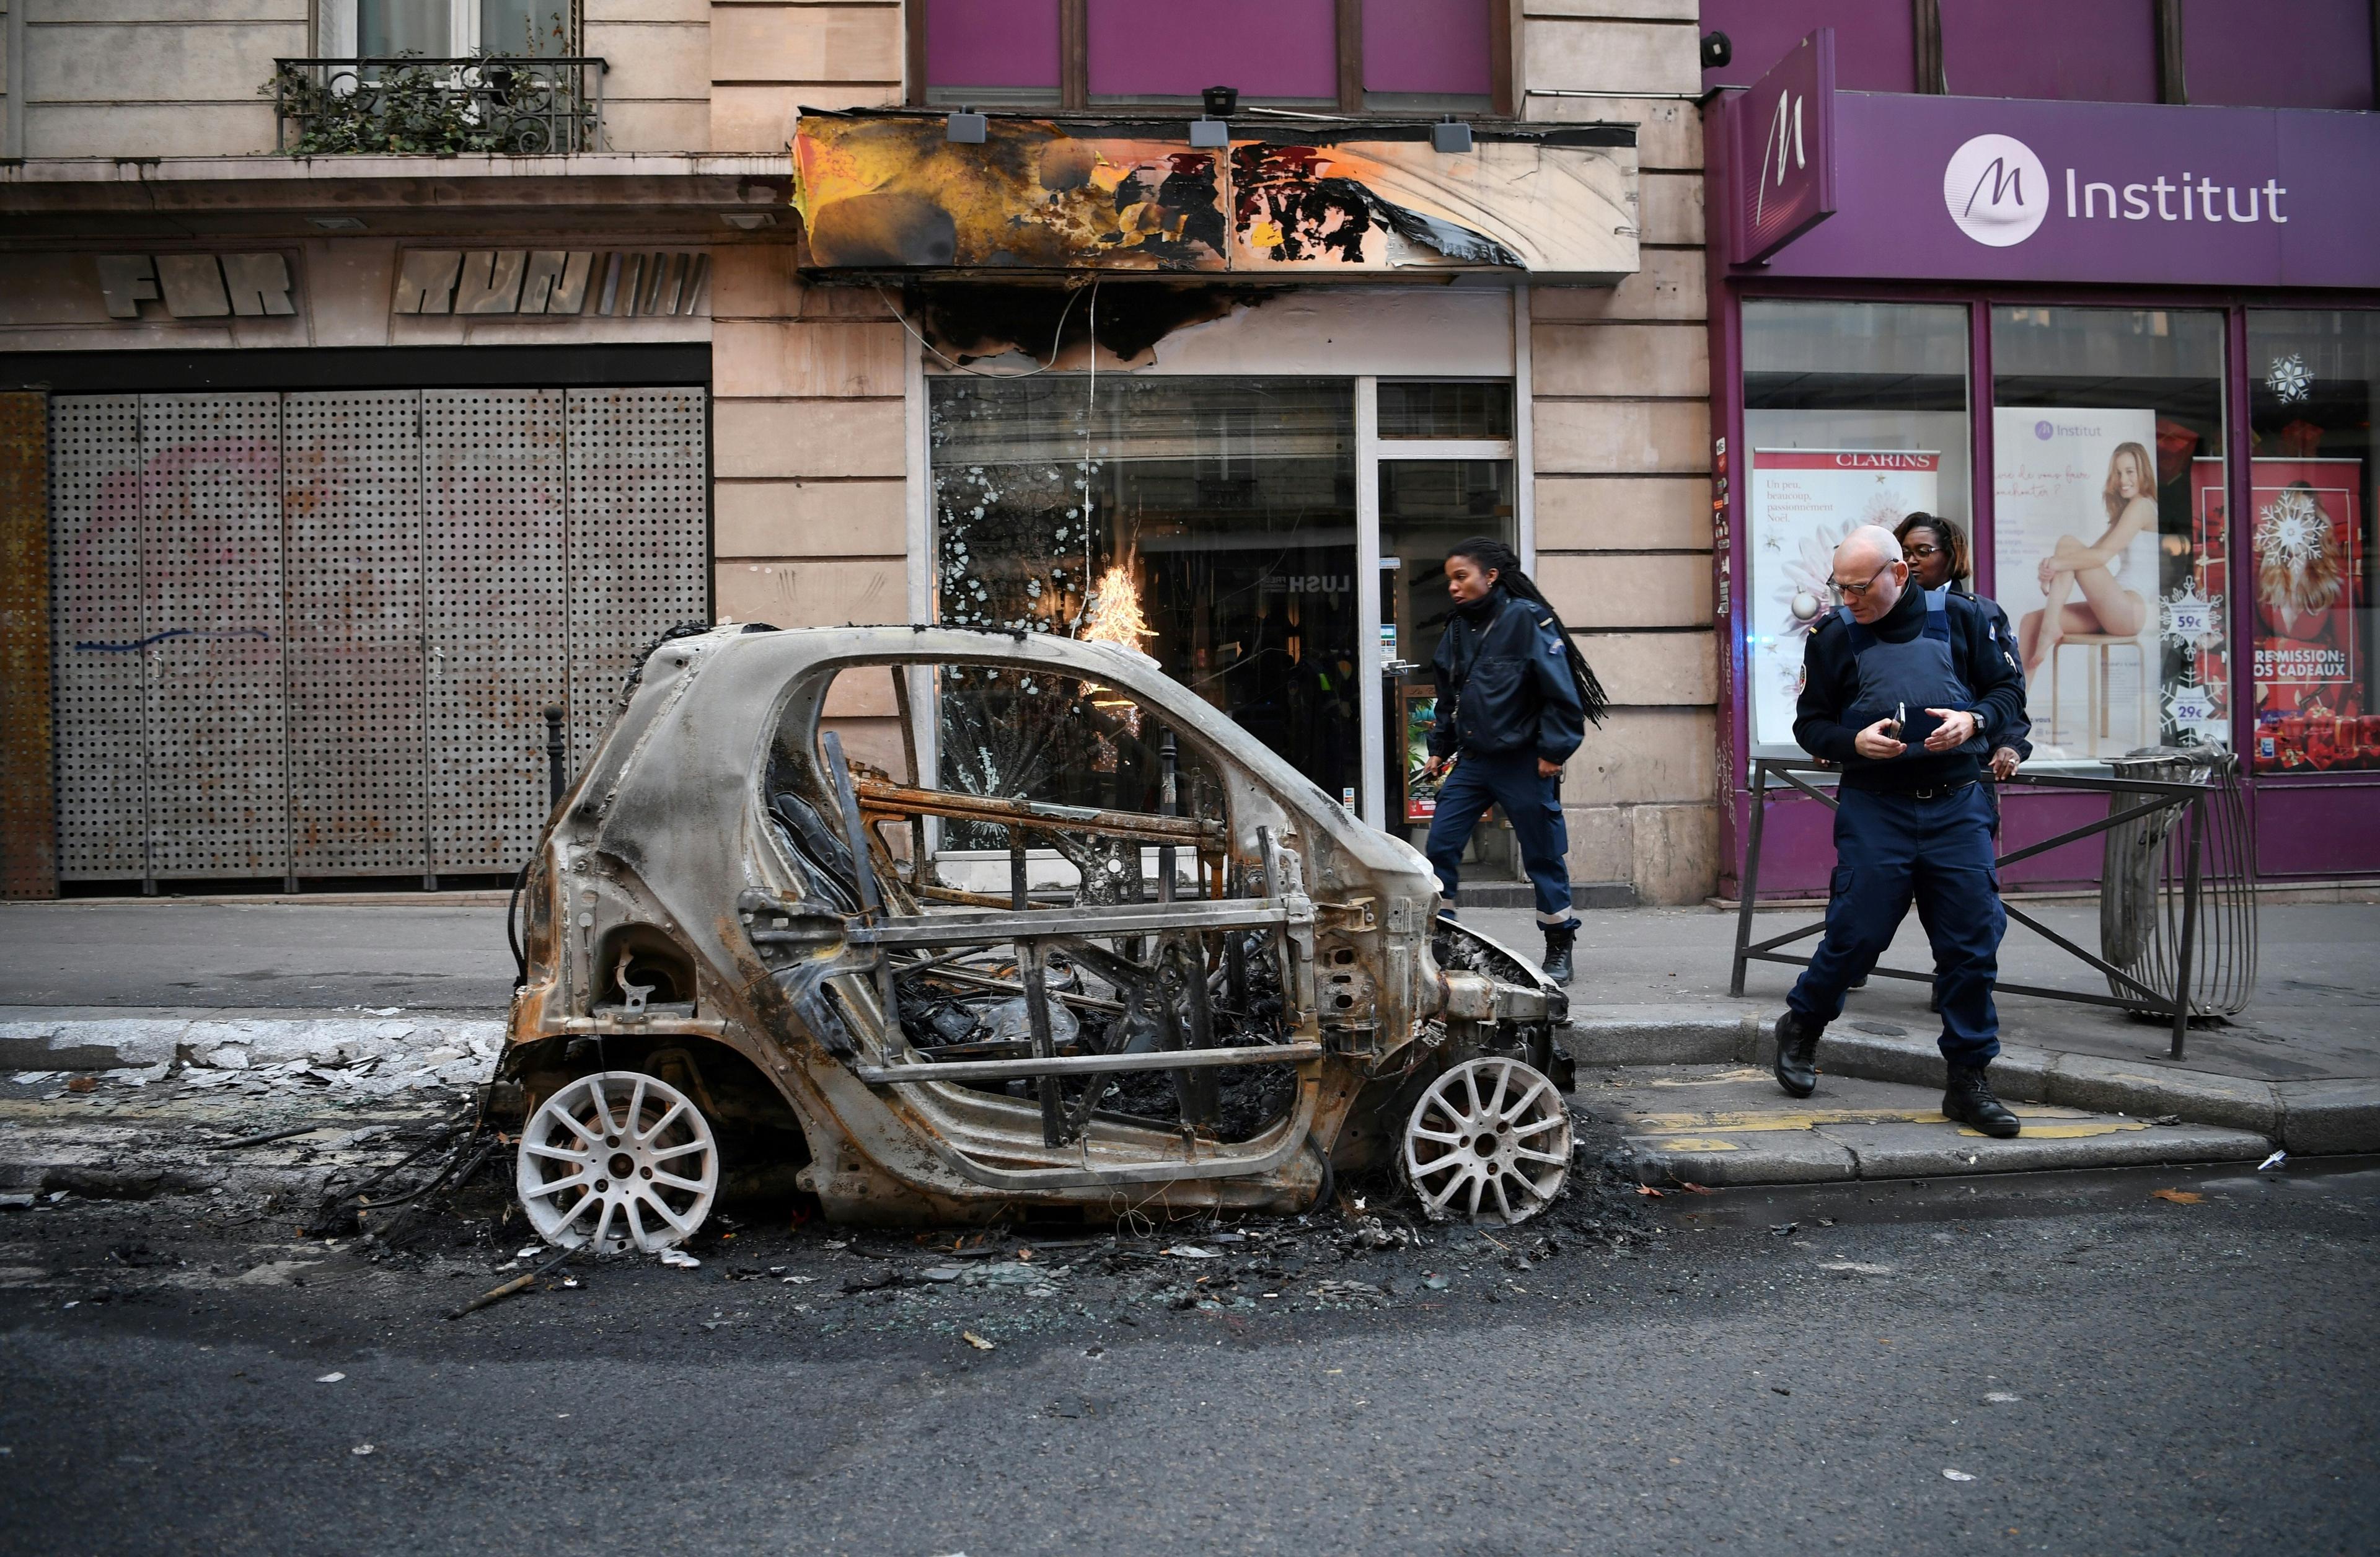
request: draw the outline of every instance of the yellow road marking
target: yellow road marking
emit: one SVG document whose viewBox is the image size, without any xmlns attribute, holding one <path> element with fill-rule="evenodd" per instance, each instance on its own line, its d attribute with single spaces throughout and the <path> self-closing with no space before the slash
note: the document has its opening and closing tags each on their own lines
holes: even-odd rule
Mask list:
<svg viewBox="0 0 2380 1557">
<path fill-rule="evenodd" d="M 2073 1123 L 2049 1123 L 2025 1125 L 2021 1138 L 2040 1139 L 2082 1138 L 2115 1133 L 2142 1130 L 2147 1127 L 2143 1122 L 2124 1120 L 2084 1120 Z M 1958 1132 L 1962 1136 L 1981 1137 L 1983 1133 L 1962 1125 Z"/>
<path fill-rule="evenodd" d="M 1908 1123 L 1924 1124 L 1948 1123 L 1939 1110 L 1843 1109 L 1813 1109 L 1762 1112 L 1645 1114 L 1632 1115 L 1632 1127 L 1643 1135 L 1703 1129 L 1743 1133 L 1807 1130 L 1828 1125 Z M 2024 1104 L 2011 1108 L 2020 1117 L 2030 1119 L 2090 1121 L 2092 1116 L 2082 1111 Z M 2107 1122 L 2105 1129 L 2141 1128 L 2138 1123 Z M 2047 1128 L 2032 1133 L 2048 1134 Z"/>
<path fill-rule="evenodd" d="M 1659 1144 L 1666 1149 L 1676 1150 L 1732 1151 L 1744 1150 L 1742 1144 L 1723 1139 L 1701 1137 L 1681 1137 L 1662 1140 Z"/>
</svg>

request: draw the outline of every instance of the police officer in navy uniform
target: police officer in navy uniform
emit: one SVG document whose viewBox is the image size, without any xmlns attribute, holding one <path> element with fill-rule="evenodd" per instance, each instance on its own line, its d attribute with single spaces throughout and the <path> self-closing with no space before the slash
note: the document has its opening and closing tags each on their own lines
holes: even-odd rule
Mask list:
<svg viewBox="0 0 2380 1557">
<path fill-rule="evenodd" d="M 1520 566 L 1516 553 L 1492 537 L 1473 537 L 1456 544 L 1444 564 L 1454 610 L 1433 660 L 1438 696 L 1425 777 L 1444 778 L 1425 847 L 1451 907 L 1457 898 L 1461 855 L 1481 816 L 1493 805 L 1500 807 L 1519 844 L 1546 943 L 1542 970 L 1557 983 L 1569 983 L 1579 921 L 1572 912 L 1560 778 L 1562 765 L 1582 742 L 1586 722 L 1601 723 L 1606 694 L 1554 610 Z"/>
<path fill-rule="evenodd" d="M 1995 640 L 1989 615 L 1971 596 L 1913 588 L 1900 542 L 1888 529 L 1870 525 L 1854 530 L 1833 553 L 1834 586 L 1844 602 L 1808 636 L 1794 734 L 1803 750 L 1842 767 L 1835 821 L 1836 866 L 1823 943 L 1795 986 L 1778 1022 L 1775 1075 L 1786 1093 L 1807 1098 L 1815 1089 L 1815 1055 L 1825 1027 L 1841 1014 L 1847 987 L 1868 973 L 1891 941 L 1913 899 L 1935 952 L 1948 1076 L 1943 1113 L 1998 1138 L 2015 1137 L 2020 1122 L 1992 1095 L 1985 1069 L 1999 1049 L 1992 992 L 2005 921 L 1994 862 L 1996 799 L 1983 778 L 1985 759 L 2010 733 L 2024 727 L 2022 673 Z"/>
</svg>

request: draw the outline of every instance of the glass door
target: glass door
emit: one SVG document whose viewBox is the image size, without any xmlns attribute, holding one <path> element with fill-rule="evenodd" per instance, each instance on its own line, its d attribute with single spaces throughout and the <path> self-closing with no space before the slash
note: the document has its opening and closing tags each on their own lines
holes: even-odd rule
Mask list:
<svg viewBox="0 0 2380 1557">
<path fill-rule="evenodd" d="M 1501 381 L 1384 381 L 1374 386 L 1369 492 L 1377 515 L 1377 618 L 1367 644 L 1366 730 L 1379 736 L 1369 757 L 1364 815 L 1372 823 L 1419 845 L 1434 813 L 1436 786 L 1420 777 L 1437 700 L 1431 664 L 1451 614 L 1443 565 L 1450 549 L 1469 537 L 1487 536 L 1521 549 L 1515 492 L 1512 386 Z M 1512 852 L 1504 828 L 1482 828 L 1474 847 L 1491 869 Z"/>
</svg>

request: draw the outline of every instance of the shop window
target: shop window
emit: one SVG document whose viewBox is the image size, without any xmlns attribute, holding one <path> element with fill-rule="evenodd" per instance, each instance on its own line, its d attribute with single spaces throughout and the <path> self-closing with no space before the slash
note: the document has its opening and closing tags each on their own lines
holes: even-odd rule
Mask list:
<svg viewBox="0 0 2380 1557">
<path fill-rule="evenodd" d="M 1058 102 L 1062 77 L 1060 0 L 928 0 L 923 4 L 928 103 L 989 106 L 1053 105 Z"/>
<path fill-rule="evenodd" d="M 1494 107 L 1494 0 L 929 0 L 913 10 L 912 27 L 922 29 L 923 101 L 939 105 L 1196 105 L 1208 86 L 1232 86 L 1244 104 L 1395 113 L 1487 113 Z M 1062 41 L 1071 32 L 1082 41 L 1070 60 Z M 1357 67 L 1342 75 L 1342 55 L 1350 52 Z"/>
<path fill-rule="evenodd" d="M 1513 434 L 1513 394 L 1510 383 L 1488 381 L 1389 381 L 1380 382 L 1378 391 L 1378 436 L 1385 439 L 1510 440 Z"/>
<path fill-rule="evenodd" d="M 825 724 L 838 730 L 856 777 L 867 783 L 910 785 L 906 761 L 853 736 L 856 720 L 837 711 L 890 705 L 892 676 L 931 688 L 940 783 L 923 787 L 985 799 L 1017 799 L 1111 812 L 1162 813 L 1166 727 L 1162 715 L 1111 686 L 1035 668 L 979 663 L 942 662 L 903 670 L 870 664 L 839 671 L 824 700 Z M 1226 813 L 1223 785 L 1200 748 L 1176 735 L 1174 815 L 1221 821 Z M 1035 851 L 1051 847 L 1088 877 L 1126 873 L 1108 869 L 1108 858 L 1131 859 L 1130 848 L 1099 855 L 1094 840 L 1038 832 L 1026 840 Z M 941 821 L 941 848 L 1007 852 L 1006 825 L 948 816 Z M 905 858 L 910 851 L 905 830 L 886 828 L 882 834 L 892 856 Z M 816 832 L 795 808 L 772 800 L 772 808 L 808 833 Z M 781 757 L 771 781 L 772 795 L 792 786 Z M 780 735 L 781 754 L 797 733 L 790 728 Z"/>
<path fill-rule="evenodd" d="M 1937 515 L 1967 526 L 1971 485 L 1967 411 L 1968 313 L 1964 306 L 1755 300 L 1743 308 L 1748 585 L 1743 611 L 1753 755 L 1798 756 L 1791 731 L 1807 635 L 1835 602 L 1828 588 L 1833 549 L 1853 528 L 1873 523 L 1891 529 L 1912 511 Z"/>
<path fill-rule="evenodd" d="M 2373 16 L 2369 0 L 2291 0 L 2285 25 L 2277 27 L 2272 0 L 2192 0 L 2180 9 L 2187 101 L 2198 104 L 2370 111 L 2374 106 Z"/>
<path fill-rule="evenodd" d="M 2242 555 L 2252 597 L 2252 761 L 2260 772 L 2380 768 L 2380 716 L 2373 699 L 2372 655 L 2379 646 L 2372 609 L 2374 476 L 2372 418 L 2380 395 L 2380 315 L 2366 312 L 2252 310 L 2248 315 L 2252 445 L 2248 547 Z"/>
<path fill-rule="evenodd" d="M 1346 380 L 1144 378 L 1043 374 L 1012 379 L 938 377 L 929 395 L 939 618 L 949 625 L 1109 639 L 1139 649 L 1338 798 L 1353 795 L 1359 769 L 1353 384 Z M 943 785 L 959 787 L 963 749 L 943 749 Z"/>
<path fill-rule="evenodd" d="M 1943 75 L 1947 91 L 1953 95 L 2094 102 L 2157 103 L 2155 11 L 2145 0 L 1939 0 Z"/>
<path fill-rule="evenodd" d="M 1994 590 L 2017 628 L 2038 760 L 2090 761 L 2152 745 L 2230 745 L 2226 617 L 2222 316 L 2211 311 L 2000 306 L 1993 310 Z"/>
<path fill-rule="evenodd" d="M 1703 87 L 1749 86 L 1766 74 L 1813 31 L 1822 27 L 1835 30 L 1838 85 L 1841 90 L 1908 93 L 1917 91 L 1912 0 L 1702 0 L 1700 29 L 1727 34 L 1732 48 L 1729 65 L 1703 71 Z"/>
</svg>

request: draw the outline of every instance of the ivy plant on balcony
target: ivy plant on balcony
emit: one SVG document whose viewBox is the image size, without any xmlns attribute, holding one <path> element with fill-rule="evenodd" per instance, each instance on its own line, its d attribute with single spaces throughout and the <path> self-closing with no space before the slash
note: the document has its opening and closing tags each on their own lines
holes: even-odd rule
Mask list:
<svg viewBox="0 0 2380 1557">
<path fill-rule="evenodd" d="M 593 134 L 593 116 L 577 91 L 579 60 L 565 58 L 526 59 L 481 55 L 468 58 L 434 59 L 412 56 L 345 60 L 284 59 L 260 91 L 273 98 L 283 127 L 281 149 L 295 156 L 367 153 L 452 155 L 466 153 L 539 154 L 584 149 Z"/>
</svg>

